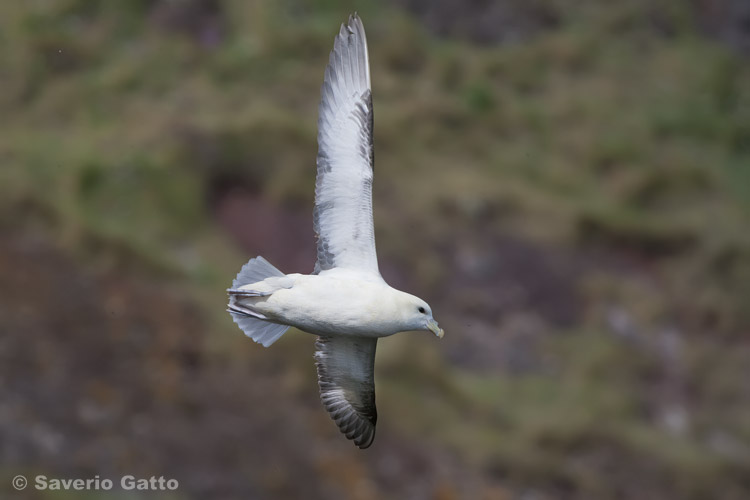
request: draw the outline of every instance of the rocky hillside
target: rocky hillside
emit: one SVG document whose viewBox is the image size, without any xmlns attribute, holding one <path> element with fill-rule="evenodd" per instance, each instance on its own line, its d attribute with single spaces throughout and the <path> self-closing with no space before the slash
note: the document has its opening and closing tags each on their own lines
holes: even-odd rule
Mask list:
<svg viewBox="0 0 750 500">
<path fill-rule="evenodd" d="M 240 498 L 743 499 L 750 496 L 750 153 L 750 72 L 746 10 L 731 0 L 645 2 L 541 1 L 527 2 L 355 2 L 368 31 L 374 90 L 376 163 L 375 220 L 382 274 L 390 283 L 428 299 L 447 334 L 442 341 L 415 332 L 380 341 L 377 362 L 378 438 L 364 453 L 342 438 L 318 401 L 311 336 L 293 331 L 267 351 L 244 337 L 225 312 L 225 289 L 248 256 L 261 254 L 285 272 L 309 272 L 315 260 L 311 224 L 318 92 L 334 33 L 353 7 L 340 1 L 141 0 L 132 2 L 57 1 L 0 3 L 0 367 L 0 492 L 9 498 L 71 498 L 54 492 L 12 491 L 9 480 L 17 474 L 61 477 L 171 476 L 181 483 L 177 492 L 137 498 Z M 105 491 L 84 498 L 112 498 Z"/>
</svg>

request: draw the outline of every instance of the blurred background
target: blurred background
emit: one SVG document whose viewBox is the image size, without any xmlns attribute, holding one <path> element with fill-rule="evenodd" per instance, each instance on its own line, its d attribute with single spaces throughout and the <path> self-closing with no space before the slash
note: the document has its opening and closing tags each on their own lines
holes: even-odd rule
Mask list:
<svg viewBox="0 0 750 500">
<path fill-rule="evenodd" d="M 743 0 L 626 0 L 438 1 L 242 0 L 36 0 L 0 3 L 0 490 L 3 498 L 66 498 L 555 499 L 750 499 L 750 4 Z M 245 338 L 225 311 L 226 289 L 249 256 L 263 255 L 283 271 L 310 273 L 315 260 L 312 220 L 319 90 L 334 35 L 354 9 L 362 15 L 369 39 L 375 107 L 375 223 L 382 274 L 391 284 L 427 299 L 447 334 L 441 342 L 425 332 L 398 335 L 379 342 L 376 369 L 378 435 L 372 448 L 361 452 L 341 435 L 319 402 L 311 336 L 293 330 L 268 350 Z M 178 479 L 177 492 L 15 492 L 9 482 L 15 474 L 68 478 L 160 477 Z"/>
</svg>

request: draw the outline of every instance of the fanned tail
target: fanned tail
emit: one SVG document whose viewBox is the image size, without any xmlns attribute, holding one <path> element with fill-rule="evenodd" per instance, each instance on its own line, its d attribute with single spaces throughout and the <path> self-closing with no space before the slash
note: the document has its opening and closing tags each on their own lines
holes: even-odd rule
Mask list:
<svg viewBox="0 0 750 500">
<path fill-rule="evenodd" d="M 272 344 L 286 332 L 289 326 L 272 322 L 262 314 L 252 309 L 252 299 L 271 295 L 275 290 L 292 286 L 283 279 L 286 275 L 272 265 L 262 257 L 259 256 L 248 261 L 242 268 L 227 291 L 230 297 L 227 311 L 232 315 L 233 320 L 240 328 L 246 336 L 266 347 Z M 247 285 L 257 285 L 255 288 Z"/>
<path fill-rule="evenodd" d="M 242 268 L 233 281 L 232 288 L 236 289 L 242 286 L 262 281 L 270 277 L 283 277 L 286 275 L 271 264 L 261 256 L 258 256 L 249 260 Z"/>
</svg>

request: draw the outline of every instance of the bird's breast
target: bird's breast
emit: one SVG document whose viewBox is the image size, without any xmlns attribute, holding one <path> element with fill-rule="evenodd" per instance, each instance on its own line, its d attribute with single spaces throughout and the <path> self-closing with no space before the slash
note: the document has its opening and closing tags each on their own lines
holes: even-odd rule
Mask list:
<svg viewBox="0 0 750 500">
<path fill-rule="evenodd" d="M 266 302 L 266 306 L 271 309 L 276 319 L 311 333 L 322 335 L 356 335 L 380 337 L 390 335 L 397 332 L 390 296 L 393 291 L 388 285 L 367 280 L 334 278 L 314 275 L 309 276 L 303 275 L 298 278 L 293 287 L 275 292 Z"/>
</svg>

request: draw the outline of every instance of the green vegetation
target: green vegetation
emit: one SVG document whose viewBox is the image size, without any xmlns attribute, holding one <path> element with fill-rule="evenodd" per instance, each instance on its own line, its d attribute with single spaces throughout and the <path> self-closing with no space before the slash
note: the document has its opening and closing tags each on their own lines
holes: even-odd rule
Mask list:
<svg viewBox="0 0 750 500">
<path fill-rule="evenodd" d="M 394 4 L 355 1 L 368 30 L 374 92 L 376 158 L 375 213 L 380 257 L 409 272 L 404 279 L 431 301 L 447 337 L 442 345 L 416 335 L 385 340 L 378 355 L 378 396 L 384 431 L 441 449 L 479 477 L 480 490 L 455 487 L 455 495 L 498 487 L 511 499 L 527 490 L 544 498 L 746 498 L 750 465 L 750 232 L 750 63 L 695 31 L 685 2 L 673 0 L 660 11 L 671 33 L 651 28 L 649 2 L 617 2 L 602 8 L 595 2 L 534 2 L 560 15 L 557 27 L 518 43 L 488 46 L 438 38 Z M 317 98 L 334 31 L 352 7 L 347 1 L 221 1 L 219 14 L 181 12 L 169 2 L 54 1 L 0 3 L 0 227 L 14 233 L 36 228 L 81 262 L 183 286 L 213 331 L 204 349 L 229 355 L 243 340 L 224 313 L 224 288 L 247 256 L 222 231 L 209 206 L 218 183 L 230 181 L 262 192 L 268 205 L 309 213 L 313 197 Z M 460 271 L 460 256 L 485 250 L 502 265 L 502 237 L 540 251 L 540 262 L 560 271 L 577 309 L 567 321 L 550 319 L 534 299 L 503 309 L 504 283 L 487 284 Z M 471 335 L 477 352 L 499 344 L 508 356 L 529 355 L 522 369 L 503 359 L 481 367 L 455 359 L 470 329 L 468 317 L 486 333 Z M 294 357 L 284 365 L 310 363 L 308 351 L 292 346 L 300 337 L 253 356 Z M 286 381 L 286 396 L 315 393 L 313 384 Z M 493 278 L 524 287 L 526 278 L 502 272 Z M 512 341 L 519 324 L 527 325 L 520 352 Z M 539 288 L 546 291 L 551 277 L 541 276 Z"/>
</svg>

